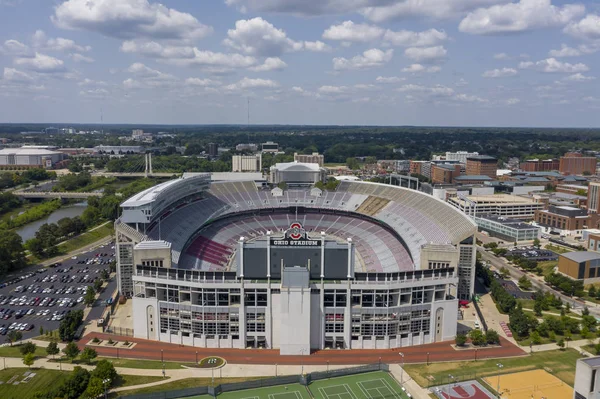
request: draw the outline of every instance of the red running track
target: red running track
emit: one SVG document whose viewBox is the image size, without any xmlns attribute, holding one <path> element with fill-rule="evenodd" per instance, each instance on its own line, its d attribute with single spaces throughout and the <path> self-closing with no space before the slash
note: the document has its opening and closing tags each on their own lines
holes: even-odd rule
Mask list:
<svg viewBox="0 0 600 399">
<path fill-rule="evenodd" d="M 161 349 L 164 361 L 195 363 L 197 350 L 199 359 L 210 356 L 218 356 L 224 358 L 230 364 L 276 364 L 295 365 L 299 364 L 314 365 L 326 364 L 349 365 L 376 363 L 380 361 L 386 363 L 400 363 L 399 351 L 404 353 L 404 363 L 425 363 L 429 352 L 429 362 L 474 360 L 476 355 L 478 359 L 512 357 L 526 355 L 526 352 L 501 337 L 501 347 L 483 348 L 476 350 L 454 350 L 450 341 L 423 345 L 383 350 L 322 350 L 314 352 L 309 356 L 284 356 L 279 354 L 279 350 L 259 349 L 239 349 L 201 348 L 93 332 L 83 337 L 78 344 L 81 349 L 95 337 L 104 340 L 112 339 L 123 342 L 127 340 L 137 344 L 131 349 L 119 349 L 117 355 L 117 349 L 94 346 L 100 356 L 111 357 L 121 357 L 137 359 L 161 360 Z"/>
</svg>

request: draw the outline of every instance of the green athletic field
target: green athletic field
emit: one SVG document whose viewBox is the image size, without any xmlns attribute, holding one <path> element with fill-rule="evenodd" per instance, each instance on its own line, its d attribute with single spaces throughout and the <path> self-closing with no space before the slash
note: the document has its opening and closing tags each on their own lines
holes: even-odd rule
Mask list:
<svg viewBox="0 0 600 399">
<path fill-rule="evenodd" d="M 219 399 L 339 399 L 409 399 L 395 380 L 386 371 L 379 371 L 315 381 L 307 387 L 299 384 L 292 384 L 245 390 L 226 392 L 219 395 Z M 210 395 L 202 395 L 185 399 L 212 399 Z"/>
</svg>

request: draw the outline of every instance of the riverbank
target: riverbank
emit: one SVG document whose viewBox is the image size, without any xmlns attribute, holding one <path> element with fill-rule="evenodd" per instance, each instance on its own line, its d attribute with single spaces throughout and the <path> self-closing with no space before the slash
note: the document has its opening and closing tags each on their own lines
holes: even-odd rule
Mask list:
<svg viewBox="0 0 600 399">
<path fill-rule="evenodd" d="M 0 222 L 0 230 L 13 230 L 38 220 L 43 219 L 62 207 L 62 201 L 59 199 L 55 199 L 40 203 L 40 204 L 28 207 L 21 213 L 11 218 L 4 216 L 2 218 L 2 222 Z"/>
</svg>

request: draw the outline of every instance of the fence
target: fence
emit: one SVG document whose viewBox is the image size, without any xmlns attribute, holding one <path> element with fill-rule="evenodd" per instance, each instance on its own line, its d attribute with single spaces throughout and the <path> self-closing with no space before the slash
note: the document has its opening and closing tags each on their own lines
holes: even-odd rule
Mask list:
<svg viewBox="0 0 600 399">
<path fill-rule="evenodd" d="M 487 332 L 488 328 L 487 324 L 480 309 L 479 305 L 477 301 L 473 300 L 472 302 L 476 311 L 480 321 L 481 321 L 482 328 L 484 332 Z"/>
<path fill-rule="evenodd" d="M 215 397 L 221 393 L 226 392 L 259 388 L 298 383 L 307 386 L 312 381 L 382 370 L 389 371 L 389 365 L 384 363 L 373 364 L 342 369 L 339 369 L 309 373 L 305 375 L 291 375 L 267 378 L 260 378 L 255 380 L 224 384 L 218 385 L 213 387 L 209 386 L 197 387 L 175 390 L 171 391 L 120 396 L 118 399 L 175 399 L 201 395 L 209 395 Z"/>
<path fill-rule="evenodd" d="M 104 329 L 103 333 L 118 335 L 132 337 L 134 336 L 134 330 L 130 328 L 119 327 L 108 326 Z"/>
</svg>

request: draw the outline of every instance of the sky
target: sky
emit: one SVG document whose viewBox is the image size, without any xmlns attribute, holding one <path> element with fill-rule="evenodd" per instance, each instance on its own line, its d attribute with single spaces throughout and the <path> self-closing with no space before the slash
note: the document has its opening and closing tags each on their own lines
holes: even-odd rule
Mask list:
<svg viewBox="0 0 600 399">
<path fill-rule="evenodd" d="M 0 122 L 175 124 L 246 124 L 250 102 L 250 124 L 294 124 L 565 127 L 599 127 L 600 119 L 600 3 L 592 1 L 516 0 L 164 0 L 163 4 L 149 0 L 0 0 Z"/>
</svg>

